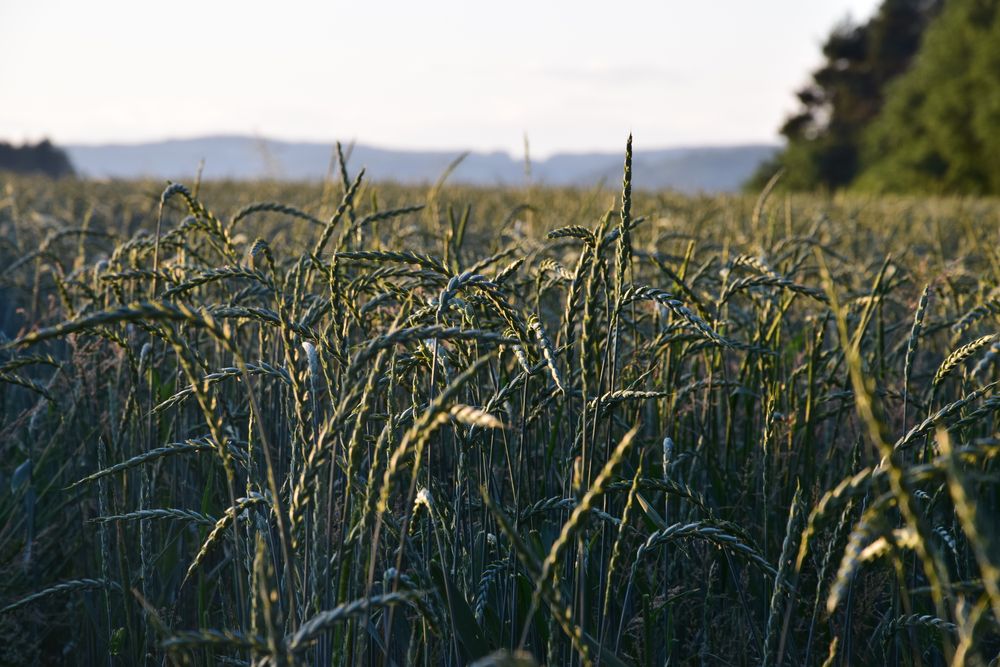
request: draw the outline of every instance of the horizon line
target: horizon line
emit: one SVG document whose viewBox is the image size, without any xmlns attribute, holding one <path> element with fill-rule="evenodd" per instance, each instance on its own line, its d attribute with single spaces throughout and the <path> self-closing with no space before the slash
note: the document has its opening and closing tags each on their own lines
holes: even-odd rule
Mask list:
<svg viewBox="0 0 1000 667">
<path fill-rule="evenodd" d="M 505 148 L 433 147 L 402 147 L 379 143 L 372 143 L 351 139 L 315 139 L 287 138 L 250 133 L 228 132 L 208 132 L 202 134 L 166 136 L 161 138 L 87 141 L 59 141 L 44 135 L 31 139 L 23 139 L 20 144 L 35 143 L 47 139 L 58 147 L 91 148 L 120 147 L 135 147 L 152 144 L 228 139 L 259 141 L 282 144 L 315 145 L 328 145 L 332 150 L 339 141 L 346 151 L 353 145 L 377 150 L 410 153 L 437 153 L 458 155 L 463 153 L 487 155 L 501 154 L 514 159 L 523 159 L 523 152 L 515 152 Z M 778 139 L 768 141 L 747 139 L 733 142 L 690 142 L 643 147 L 636 142 L 634 149 L 636 153 L 682 150 L 709 149 L 728 149 L 746 147 L 781 147 L 784 143 Z M 528 149 L 530 158 L 543 160 L 558 156 L 604 155 L 624 151 L 624 141 L 620 150 L 610 148 L 560 149 L 543 152 L 537 155 L 532 152 L 529 138 Z"/>
</svg>

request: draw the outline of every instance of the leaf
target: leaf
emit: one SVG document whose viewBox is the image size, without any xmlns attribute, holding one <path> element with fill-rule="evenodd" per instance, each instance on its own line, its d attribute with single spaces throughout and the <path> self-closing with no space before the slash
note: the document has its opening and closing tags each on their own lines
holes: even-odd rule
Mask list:
<svg viewBox="0 0 1000 667">
<path fill-rule="evenodd" d="M 647 519 L 653 523 L 660 530 L 667 528 L 667 523 L 644 497 L 641 493 L 637 493 L 636 498 Z"/>
<path fill-rule="evenodd" d="M 462 593 L 436 563 L 429 569 L 439 589 L 440 598 L 447 604 L 452 625 L 459 640 L 470 661 L 477 660 L 490 653 L 490 648 L 485 639 L 481 628 L 476 621 L 473 613 Z"/>
<path fill-rule="evenodd" d="M 109 643 L 109 655 L 116 656 L 120 655 L 125 643 L 126 631 L 125 627 L 119 627 L 112 632 Z"/>
<path fill-rule="evenodd" d="M 21 488 L 30 482 L 32 471 L 32 460 L 28 459 L 16 468 L 11 478 L 11 490 L 12 494 L 16 494 Z"/>
</svg>

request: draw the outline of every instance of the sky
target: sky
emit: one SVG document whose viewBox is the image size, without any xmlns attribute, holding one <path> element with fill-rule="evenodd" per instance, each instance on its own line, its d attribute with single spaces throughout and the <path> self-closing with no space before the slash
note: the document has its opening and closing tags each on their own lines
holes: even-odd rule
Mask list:
<svg viewBox="0 0 1000 667">
<path fill-rule="evenodd" d="M 848 17 L 864 21 L 875 9 L 878 0 L 667 0 L 624 3 L 551 0 L 488 2 L 446 0 L 275 2 L 215 0 L 156 2 L 141 0 L 0 0 L 0 140 L 17 142 L 48 137 L 57 143 L 117 143 L 218 134 L 247 134 L 278 139 L 316 141 L 351 140 L 387 148 L 500 150 L 522 155 L 527 135 L 532 155 L 620 149 L 630 131 L 644 147 L 775 142 L 782 119 L 795 109 L 794 92 L 821 62 L 820 46 L 834 25 Z"/>
</svg>

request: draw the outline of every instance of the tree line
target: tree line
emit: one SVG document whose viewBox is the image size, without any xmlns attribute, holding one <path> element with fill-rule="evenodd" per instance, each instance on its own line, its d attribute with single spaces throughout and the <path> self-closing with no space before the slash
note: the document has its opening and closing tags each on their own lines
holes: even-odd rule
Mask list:
<svg viewBox="0 0 1000 667">
<path fill-rule="evenodd" d="M 26 143 L 20 146 L 0 141 L 0 172 L 7 171 L 19 173 L 33 173 L 56 177 L 70 176 L 74 174 L 73 167 L 66 153 L 46 139 L 34 144 Z"/>
<path fill-rule="evenodd" d="M 759 188 L 782 168 L 781 186 L 791 190 L 851 190 L 874 192 L 922 192 L 936 194 L 1000 194 L 1000 0 L 884 0 L 873 16 L 864 24 L 845 22 L 835 27 L 823 46 L 824 63 L 797 94 L 800 108 L 779 129 L 787 146 L 759 169 L 747 187 Z"/>
</svg>

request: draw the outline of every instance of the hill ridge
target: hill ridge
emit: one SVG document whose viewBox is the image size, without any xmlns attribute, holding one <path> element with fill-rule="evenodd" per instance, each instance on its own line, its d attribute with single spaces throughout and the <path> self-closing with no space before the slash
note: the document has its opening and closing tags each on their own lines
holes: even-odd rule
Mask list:
<svg viewBox="0 0 1000 667">
<path fill-rule="evenodd" d="M 319 180 L 328 172 L 333 143 L 281 140 L 234 134 L 217 135 L 131 143 L 72 144 L 65 147 L 79 174 L 93 178 L 138 178 L 191 179 L 201 159 L 205 158 L 204 179 L 253 180 L 267 178 L 298 181 Z M 777 152 L 778 145 L 748 143 L 728 146 L 685 146 L 635 151 L 635 187 L 653 189 L 670 188 L 685 192 L 724 192 L 737 190 L 759 164 Z M 395 149 L 356 143 L 347 162 L 354 168 L 365 167 L 373 179 L 409 183 L 432 183 L 462 151 L 452 150 Z M 608 179 L 611 183 L 620 178 L 622 157 L 620 152 L 586 151 L 557 153 L 531 162 L 532 183 L 560 186 L 591 186 Z M 523 185 L 525 181 L 524 159 L 499 151 L 471 151 L 451 176 L 452 182 L 477 185 Z"/>
</svg>

